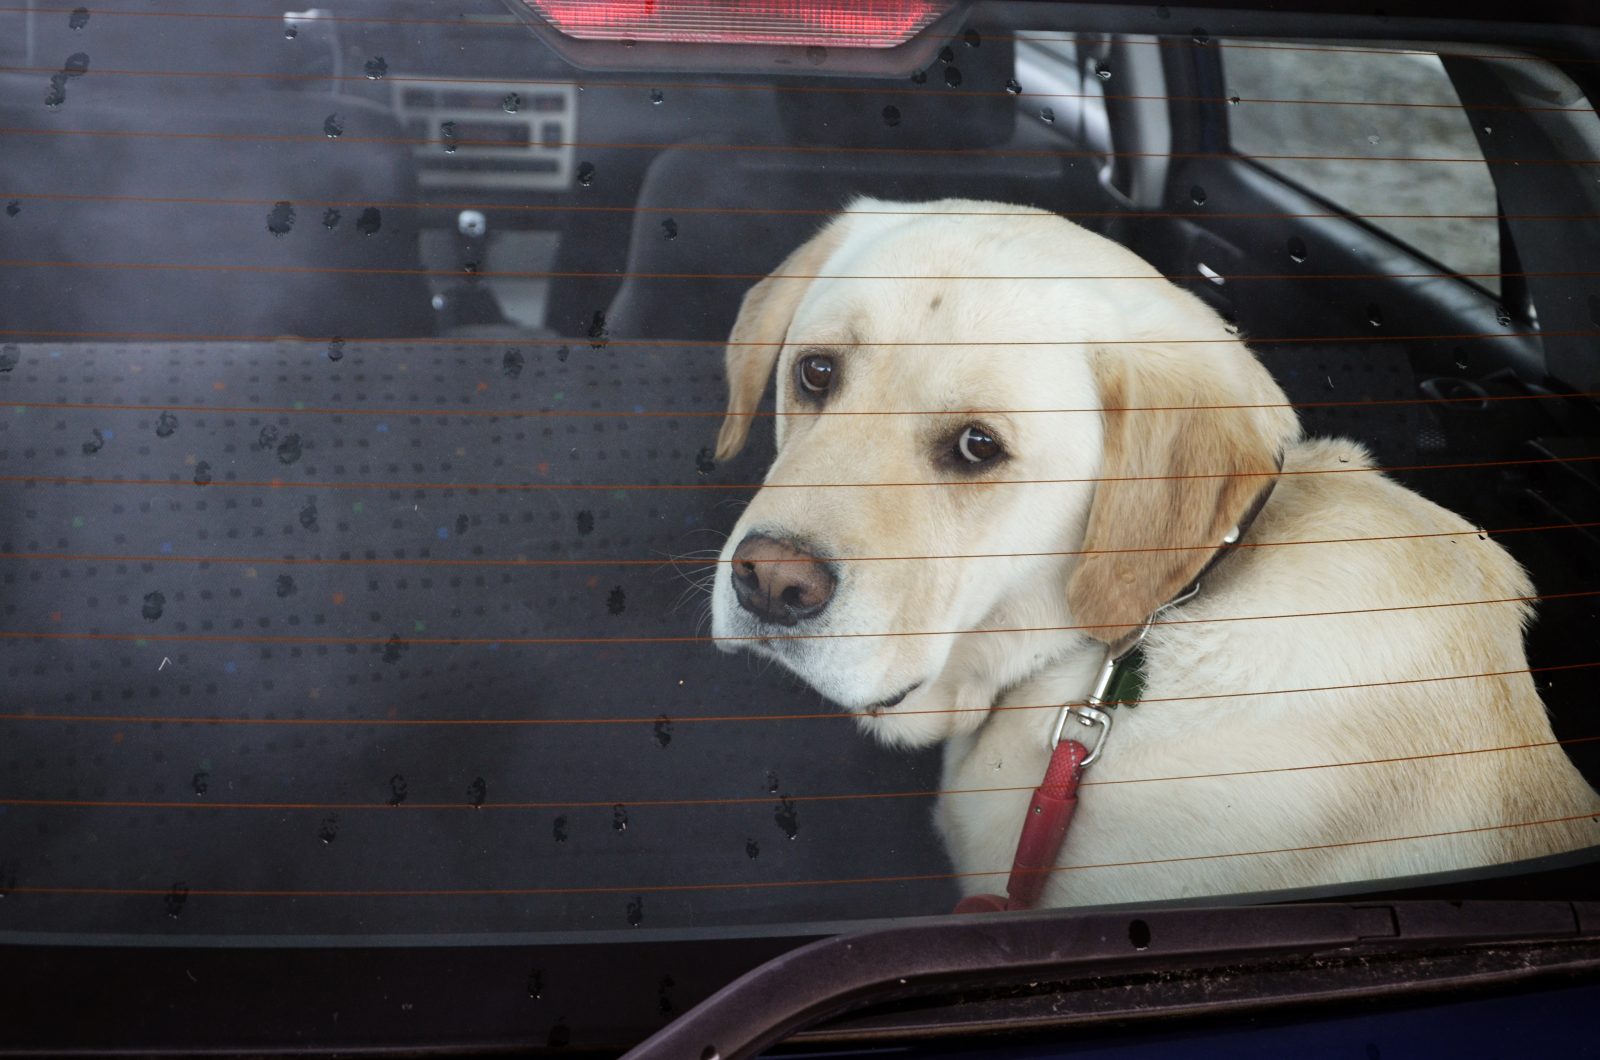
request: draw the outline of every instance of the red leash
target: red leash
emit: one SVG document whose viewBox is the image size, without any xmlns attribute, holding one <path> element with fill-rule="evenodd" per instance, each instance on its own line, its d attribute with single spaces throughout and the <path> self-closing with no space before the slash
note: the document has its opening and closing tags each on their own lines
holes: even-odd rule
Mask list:
<svg viewBox="0 0 1600 1060">
<path fill-rule="evenodd" d="M 1062 739 L 1055 747 L 1044 777 L 1033 795 L 1021 834 L 1004 896 L 991 894 L 970 896 L 962 900 L 954 910 L 958 913 L 991 912 L 1034 908 L 1054 868 L 1077 805 L 1077 791 L 1088 749 L 1076 740 Z"/>
</svg>

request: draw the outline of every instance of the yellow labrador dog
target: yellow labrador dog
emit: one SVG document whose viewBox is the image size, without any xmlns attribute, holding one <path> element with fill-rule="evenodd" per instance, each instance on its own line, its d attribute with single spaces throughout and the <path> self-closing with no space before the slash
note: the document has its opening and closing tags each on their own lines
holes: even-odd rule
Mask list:
<svg viewBox="0 0 1600 1060">
<path fill-rule="evenodd" d="M 1217 315 L 1124 248 L 1044 211 L 976 201 L 893 203 L 860 198 L 747 293 L 727 347 L 728 413 L 717 442 L 719 460 L 740 451 L 770 375 L 777 377 L 777 459 L 722 551 L 713 593 L 713 635 L 778 661 L 893 746 L 944 745 L 944 777 L 935 819 L 968 894 L 1002 889 L 1063 703 L 1084 700 L 1107 648 L 1156 614 L 1144 645 L 1143 702 L 1120 708 L 1041 900 L 1048 905 L 1135 902 L 1325 885 L 1495 864 L 1600 844 L 1600 800 L 1555 743 L 1521 643 L 1533 586 L 1507 552 L 1458 517 L 1387 479 L 1351 440 L 1304 438 L 1284 392 Z M 1192 600 L 1163 609 L 1206 565 L 1270 483 L 1275 487 L 1241 542 L 1210 569 Z"/>
</svg>

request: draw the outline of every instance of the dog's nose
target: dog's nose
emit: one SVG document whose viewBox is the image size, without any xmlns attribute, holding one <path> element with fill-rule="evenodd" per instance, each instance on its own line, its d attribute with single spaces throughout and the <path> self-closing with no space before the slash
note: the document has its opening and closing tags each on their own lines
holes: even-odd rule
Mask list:
<svg viewBox="0 0 1600 1060">
<path fill-rule="evenodd" d="M 740 607 L 766 622 L 790 627 L 816 616 L 826 608 L 834 592 L 836 580 L 827 562 L 791 543 L 760 534 L 750 534 L 741 541 L 732 558 L 732 581 Z"/>
</svg>

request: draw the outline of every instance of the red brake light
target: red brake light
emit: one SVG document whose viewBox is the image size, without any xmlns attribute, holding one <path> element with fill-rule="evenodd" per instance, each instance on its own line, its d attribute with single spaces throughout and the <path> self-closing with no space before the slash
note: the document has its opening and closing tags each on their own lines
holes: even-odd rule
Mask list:
<svg viewBox="0 0 1600 1060">
<path fill-rule="evenodd" d="M 905 43 L 952 7 L 949 0 L 521 0 L 562 33 L 574 39 L 651 42 L 792 45 L 846 48 L 889 48 Z"/>
</svg>

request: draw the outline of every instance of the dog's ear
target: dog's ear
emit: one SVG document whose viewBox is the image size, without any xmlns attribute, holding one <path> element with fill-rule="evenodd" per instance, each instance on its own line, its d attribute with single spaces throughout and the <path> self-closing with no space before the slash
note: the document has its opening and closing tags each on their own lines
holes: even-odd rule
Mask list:
<svg viewBox="0 0 1600 1060">
<path fill-rule="evenodd" d="M 1280 387 L 1241 342 L 1225 338 L 1216 342 L 1104 346 L 1091 354 L 1103 410 L 1104 460 L 1087 522 L 1084 552 L 1068 583 L 1068 601 L 1074 622 L 1108 644 L 1136 629 L 1146 617 L 1179 593 L 1193 580 L 1275 476 L 1283 448 L 1299 434 L 1299 424 Z M 1205 333 L 1222 330 L 1209 322 Z"/>
<path fill-rule="evenodd" d="M 722 461 L 740 452 L 750 432 L 752 416 L 759 404 L 795 312 L 808 287 L 843 240 L 845 217 L 838 217 L 793 252 L 775 270 L 746 293 L 726 346 L 725 359 L 728 399 L 726 413 L 717 438 L 715 460 Z"/>
</svg>

